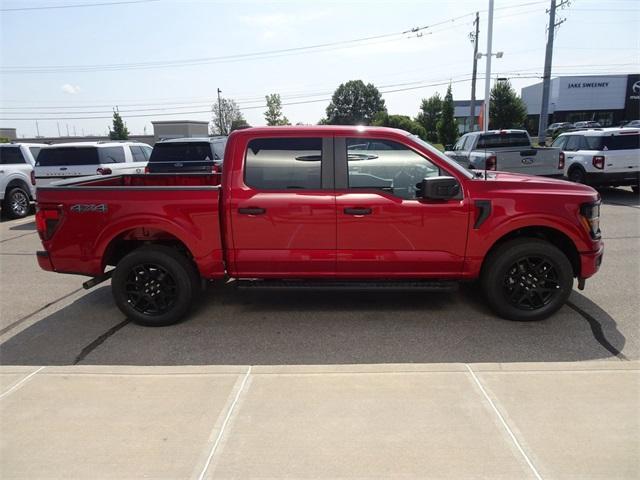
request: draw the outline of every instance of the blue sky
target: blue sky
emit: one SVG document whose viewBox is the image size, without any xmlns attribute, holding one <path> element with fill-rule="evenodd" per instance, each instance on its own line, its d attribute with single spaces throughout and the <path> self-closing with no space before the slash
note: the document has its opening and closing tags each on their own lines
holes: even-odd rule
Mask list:
<svg viewBox="0 0 640 480">
<path fill-rule="evenodd" d="M 284 106 L 284 112 L 291 122 L 315 123 L 323 117 L 331 92 L 341 83 L 356 78 L 381 86 L 390 113 L 416 115 L 421 99 L 437 91 L 443 94 L 451 81 L 455 99 L 469 99 L 472 47 L 467 34 L 472 30 L 473 12 L 480 10 L 480 51 L 486 51 L 487 0 L 327 1 L 191 1 L 163 0 L 72 8 L 34 9 L 110 2 L 106 0 L 0 0 L 0 68 L 0 127 L 17 127 L 19 136 L 35 135 L 37 117 L 41 135 L 57 135 L 57 129 L 96 134 L 104 133 L 111 121 L 107 118 L 77 119 L 72 117 L 107 117 L 116 104 L 132 133 L 152 132 L 151 120 L 187 119 L 210 120 L 209 109 L 219 87 L 225 97 L 237 99 L 249 124 L 264 125 L 263 95 L 280 92 L 284 103 L 310 102 Z M 558 15 L 566 20 L 557 32 L 553 74 L 640 72 L 640 3 L 633 0 L 575 0 Z M 504 57 L 493 61 L 493 73 L 511 78 L 516 89 L 539 81 L 535 77 L 541 75 L 544 58 L 548 1 L 524 0 L 495 0 L 494 51 L 504 51 Z M 167 62 L 294 48 L 399 32 L 434 24 L 421 35 L 397 35 L 359 43 L 276 56 L 174 67 Z M 163 68 L 123 69 L 120 65 L 159 61 Z M 45 73 L 41 67 L 63 66 L 63 72 Z M 8 73 L 16 67 L 34 68 L 36 72 Z M 90 71 L 76 71 L 85 65 L 100 65 Z M 484 77 L 484 59 L 479 64 L 479 77 Z M 481 79 L 477 85 L 480 98 L 485 88 Z M 104 65 L 117 65 L 115 70 L 105 69 Z"/>
</svg>

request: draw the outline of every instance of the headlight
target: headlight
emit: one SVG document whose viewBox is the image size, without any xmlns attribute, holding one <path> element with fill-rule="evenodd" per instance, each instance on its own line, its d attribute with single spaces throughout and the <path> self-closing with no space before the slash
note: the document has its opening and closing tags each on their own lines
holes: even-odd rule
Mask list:
<svg viewBox="0 0 640 480">
<path fill-rule="evenodd" d="M 600 214 L 600 202 L 582 204 L 580 209 L 580 213 L 583 220 L 585 226 L 593 239 L 598 239 L 601 235 L 599 224 Z"/>
</svg>

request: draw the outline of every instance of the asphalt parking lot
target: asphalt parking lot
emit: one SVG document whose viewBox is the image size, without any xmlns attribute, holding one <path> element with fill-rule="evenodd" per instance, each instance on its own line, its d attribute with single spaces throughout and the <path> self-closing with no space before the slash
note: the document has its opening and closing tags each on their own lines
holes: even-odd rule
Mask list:
<svg viewBox="0 0 640 480">
<path fill-rule="evenodd" d="M 629 189 L 604 189 L 601 225 L 606 247 L 602 270 L 551 319 L 534 323 L 514 323 L 493 316 L 471 284 L 454 294 L 392 293 L 249 292 L 222 285 L 211 285 L 187 321 L 165 328 L 145 328 L 129 323 L 113 304 L 108 283 L 87 291 L 81 289 L 84 278 L 39 271 L 33 253 L 41 246 L 32 218 L 0 223 L 0 305 L 1 427 L 16 441 L 0 440 L 1 477 L 8 478 L 69 477 L 270 478 L 640 478 L 639 375 L 640 200 Z"/>
</svg>

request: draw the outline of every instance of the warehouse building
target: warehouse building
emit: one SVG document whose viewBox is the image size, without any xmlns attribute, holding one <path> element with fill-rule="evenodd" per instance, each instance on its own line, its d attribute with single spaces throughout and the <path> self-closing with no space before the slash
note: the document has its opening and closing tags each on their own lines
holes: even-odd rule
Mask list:
<svg viewBox="0 0 640 480">
<path fill-rule="evenodd" d="M 548 105 L 549 119 L 549 124 L 556 122 L 573 122 L 592 120 L 597 121 L 603 126 L 618 126 L 631 120 L 640 119 L 640 74 L 615 74 L 607 75 L 565 76 L 552 78 Z M 529 123 L 537 126 L 539 119 L 542 101 L 542 82 L 522 88 L 521 96 L 527 107 Z"/>
</svg>

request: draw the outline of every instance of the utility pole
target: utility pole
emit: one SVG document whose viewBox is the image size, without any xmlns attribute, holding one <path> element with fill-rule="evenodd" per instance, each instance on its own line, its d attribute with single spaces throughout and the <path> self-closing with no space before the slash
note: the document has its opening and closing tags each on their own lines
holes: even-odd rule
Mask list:
<svg viewBox="0 0 640 480">
<path fill-rule="evenodd" d="M 220 93 L 221 95 L 221 91 L 218 87 L 217 91 L 218 101 L 219 126 L 219 130 L 221 135 L 224 135 L 223 128 L 223 120 L 222 113 L 221 100 Z"/>
<path fill-rule="evenodd" d="M 475 131 L 475 103 L 477 67 L 478 53 L 479 29 L 479 12 L 476 12 L 476 15 L 474 23 L 475 25 L 475 33 L 470 33 L 470 36 L 474 45 L 473 61 L 472 80 L 471 90 L 470 111 L 470 115 L 469 119 L 470 123 L 470 131 Z"/>
<path fill-rule="evenodd" d="M 555 20 L 556 7 L 562 7 L 570 2 L 567 0 L 562 0 L 560 5 L 556 5 L 556 0 L 551 0 L 550 7 L 548 11 L 549 15 L 548 36 L 546 47 L 543 77 L 543 87 L 541 109 L 539 121 L 538 142 L 540 145 L 544 145 L 546 140 L 546 131 L 548 123 L 548 109 L 550 85 L 552 63 L 553 47 L 555 28 L 564 23 L 565 19 L 560 20 L 557 24 Z"/>
<path fill-rule="evenodd" d="M 494 0 L 489 0 L 488 18 L 487 41 L 487 50 L 486 55 L 487 59 L 486 63 L 485 82 L 484 106 L 483 125 L 483 131 L 487 132 L 489 124 L 490 104 L 491 61 L 492 57 L 492 36 L 493 24 Z"/>
</svg>

